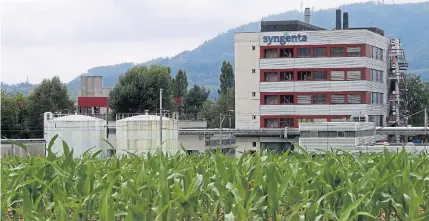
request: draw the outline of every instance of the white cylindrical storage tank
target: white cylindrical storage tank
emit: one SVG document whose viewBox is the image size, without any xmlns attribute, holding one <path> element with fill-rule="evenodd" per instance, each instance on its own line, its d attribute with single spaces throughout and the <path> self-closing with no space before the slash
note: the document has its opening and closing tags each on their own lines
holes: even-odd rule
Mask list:
<svg viewBox="0 0 429 221">
<path fill-rule="evenodd" d="M 89 116 L 81 115 L 70 115 L 56 118 L 52 117 L 52 113 L 45 113 L 44 130 L 44 137 L 48 145 L 52 138 L 56 135 L 59 135 L 52 147 L 52 151 L 59 154 L 63 154 L 63 146 L 62 139 L 66 142 L 70 149 L 73 149 L 73 157 L 81 157 L 83 153 L 90 149 L 90 152 L 95 152 L 101 150 L 100 157 L 106 157 L 108 145 L 103 139 L 107 139 L 107 129 L 105 120 Z"/>
<path fill-rule="evenodd" d="M 147 114 L 143 115 L 139 115 L 122 119 L 116 121 L 116 149 L 118 155 L 126 154 L 129 152 L 137 154 L 144 154 L 150 152 L 156 152 L 160 147 L 160 116 Z M 173 118 L 163 117 L 162 120 L 163 127 L 162 134 L 162 150 L 164 153 L 175 154 L 179 151 L 178 132 L 178 120 Z"/>
</svg>

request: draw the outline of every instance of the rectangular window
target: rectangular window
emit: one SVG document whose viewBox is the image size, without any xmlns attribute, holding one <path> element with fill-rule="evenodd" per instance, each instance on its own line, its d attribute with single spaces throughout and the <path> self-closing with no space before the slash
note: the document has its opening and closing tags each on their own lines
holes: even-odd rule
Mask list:
<svg viewBox="0 0 429 221">
<path fill-rule="evenodd" d="M 311 104 L 311 95 L 297 95 L 297 103 L 300 104 Z"/>
<path fill-rule="evenodd" d="M 265 128 L 278 128 L 278 119 L 265 119 L 264 124 L 265 124 Z"/>
<path fill-rule="evenodd" d="M 356 132 L 354 131 L 345 131 L 345 137 L 356 137 Z"/>
<path fill-rule="evenodd" d="M 380 104 L 382 103 L 380 94 L 382 94 L 377 92 L 372 92 L 371 95 L 371 104 Z"/>
<path fill-rule="evenodd" d="M 256 147 L 256 142 L 252 142 L 252 146 L 255 147 Z"/>
<path fill-rule="evenodd" d="M 293 48 L 280 48 L 280 57 L 283 58 L 292 58 L 294 57 Z"/>
<path fill-rule="evenodd" d="M 318 133 L 318 137 L 337 137 L 337 131 L 319 131 Z"/>
<path fill-rule="evenodd" d="M 252 92 L 252 97 L 255 97 L 256 96 L 256 92 Z"/>
<path fill-rule="evenodd" d="M 252 115 L 252 119 L 255 120 L 256 119 L 256 115 Z"/>
<path fill-rule="evenodd" d="M 347 104 L 361 104 L 362 102 L 362 96 L 360 95 L 347 95 Z"/>
<path fill-rule="evenodd" d="M 309 71 L 299 71 L 298 74 L 298 80 L 301 81 L 306 81 L 311 80 L 311 72 Z"/>
<path fill-rule="evenodd" d="M 345 102 L 344 103 L 345 96 L 343 95 L 331 95 L 331 104 L 344 104 Z"/>
<path fill-rule="evenodd" d="M 327 48 L 325 47 L 321 47 L 319 48 L 313 48 L 313 57 L 326 57 L 327 55 Z"/>
<path fill-rule="evenodd" d="M 300 123 L 306 123 L 313 122 L 313 119 L 307 118 L 299 118 L 298 121 Z"/>
<path fill-rule="evenodd" d="M 328 122 L 328 119 L 326 118 L 315 118 L 313 121 L 317 123 L 318 122 Z"/>
<path fill-rule="evenodd" d="M 347 80 L 351 81 L 356 80 L 360 80 L 362 79 L 361 75 L 362 75 L 361 71 L 347 71 Z"/>
<path fill-rule="evenodd" d="M 252 73 L 256 73 L 256 70 L 254 69 L 252 69 Z"/>
<path fill-rule="evenodd" d="M 382 49 L 380 49 L 380 60 L 382 61 L 384 60 L 383 56 L 384 58 L 384 50 Z"/>
<path fill-rule="evenodd" d="M 289 72 L 280 72 L 280 81 L 293 81 L 293 72 L 291 71 Z"/>
<path fill-rule="evenodd" d="M 310 48 L 298 48 L 298 57 L 310 57 Z"/>
<path fill-rule="evenodd" d="M 273 48 L 274 49 L 264 49 L 264 58 L 276 58 L 278 57 L 278 53 L 277 49 Z"/>
<path fill-rule="evenodd" d="M 264 102 L 265 100 L 264 104 L 271 105 L 278 104 L 278 96 L 272 95 L 265 95 L 264 98 Z"/>
<path fill-rule="evenodd" d="M 280 95 L 280 104 L 293 104 L 293 95 Z"/>
<path fill-rule="evenodd" d="M 376 82 L 377 80 L 377 71 L 373 69 L 371 69 L 371 81 L 372 81 Z"/>
<path fill-rule="evenodd" d="M 343 57 L 345 56 L 345 52 L 344 47 L 332 47 L 330 51 L 331 51 L 331 57 Z"/>
<path fill-rule="evenodd" d="M 313 95 L 313 104 L 327 104 L 327 95 Z"/>
<path fill-rule="evenodd" d="M 350 47 L 348 48 L 347 49 L 347 56 L 350 57 L 360 57 L 361 53 L 361 47 Z"/>
<path fill-rule="evenodd" d="M 383 74 L 384 72 L 382 71 L 378 71 L 379 77 L 380 82 L 384 82 L 384 78 Z"/>
<path fill-rule="evenodd" d="M 294 127 L 294 119 L 292 118 L 280 118 L 280 128 L 284 128 L 288 127 L 289 128 Z"/>
<path fill-rule="evenodd" d="M 278 81 L 278 73 L 276 72 L 264 72 L 264 80 L 268 82 L 273 82 Z"/>
<path fill-rule="evenodd" d="M 314 74 L 313 80 L 327 80 L 327 72 L 325 71 L 316 71 L 312 74 Z"/>
<path fill-rule="evenodd" d="M 345 74 L 344 76 L 344 71 L 331 71 L 331 80 L 334 81 L 342 81 L 346 78 L 344 78 Z"/>
<path fill-rule="evenodd" d="M 255 50 L 255 46 L 252 46 L 252 50 Z"/>
<path fill-rule="evenodd" d="M 338 137 L 344 137 L 345 136 L 345 132 L 343 131 L 338 131 Z"/>
<path fill-rule="evenodd" d="M 311 137 L 311 135 L 310 131 L 300 131 L 300 137 L 306 138 Z"/>
</svg>

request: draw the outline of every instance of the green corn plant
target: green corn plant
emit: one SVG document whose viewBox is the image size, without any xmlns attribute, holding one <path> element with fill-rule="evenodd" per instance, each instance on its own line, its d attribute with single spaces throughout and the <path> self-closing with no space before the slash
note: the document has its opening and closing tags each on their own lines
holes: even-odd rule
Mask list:
<svg viewBox="0 0 429 221">
<path fill-rule="evenodd" d="M 1 159 L 1 220 L 72 220 L 187 220 L 321 220 L 349 220 L 356 221 L 373 220 L 383 216 L 385 220 L 409 220 L 422 221 L 429 220 L 429 159 L 426 153 L 409 154 L 404 150 L 397 152 L 364 153 L 354 154 L 341 151 L 326 151 L 321 154 L 308 153 L 299 147 L 294 151 L 276 155 L 263 150 L 257 154 L 244 153 L 240 158 L 232 158 L 217 151 L 198 154 L 188 154 L 178 153 L 174 155 L 158 152 L 141 155 L 130 153 L 126 156 L 114 156 L 108 159 L 101 157 L 101 152 L 86 152 L 79 158 L 73 158 L 73 149 L 63 142 L 62 156 L 52 152 L 52 145 L 58 137 L 54 137 L 46 147 L 46 157 L 27 156 L 23 157 L 8 156 Z M 22 144 L 11 140 L 18 147 L 27 148 Z"/>
</svg>

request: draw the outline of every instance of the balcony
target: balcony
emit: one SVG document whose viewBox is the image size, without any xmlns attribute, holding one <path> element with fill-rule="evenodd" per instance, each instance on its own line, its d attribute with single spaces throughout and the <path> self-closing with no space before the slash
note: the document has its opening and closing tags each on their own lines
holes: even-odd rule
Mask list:
<svg viewBox="0 0 429 221">
<path fill-rule="evenodd" d="M 400 94 L 391 94 L 393 95 L 389 95 L 388 98 L 389 101 L 400 101 Z"/>
<path fill-rule="evenodd" d="M 391 60 L 391 68 L 394 69 L 396 68 L 396 61 L 397 61 L 399 66 L 399 70 L 407 70 L 408 68 L 408 64 L 406 60 L 405 54 L 403 49 L 391 49 L 389 53 L 392 59 Z"/>
</svg>

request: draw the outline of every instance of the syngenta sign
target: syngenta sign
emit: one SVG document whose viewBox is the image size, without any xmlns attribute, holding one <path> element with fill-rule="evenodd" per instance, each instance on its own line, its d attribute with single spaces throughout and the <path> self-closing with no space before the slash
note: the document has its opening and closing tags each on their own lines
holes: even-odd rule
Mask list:
<svg viewBox="0 0 429 221">
<path fill-rule="evenodd" d="M 289 42 L 306 42 L 307 40 L 307 36 L 303 34 L 297 34 L 289 35 L 289 33 L 285 31 L 283 36 L 264 36 L 263 39 L 263 43 L 267 43 L 265 44 L 270 45 L 273 43 L 280 43 L 280 45 L 283 45 Z"/>
</svg>

